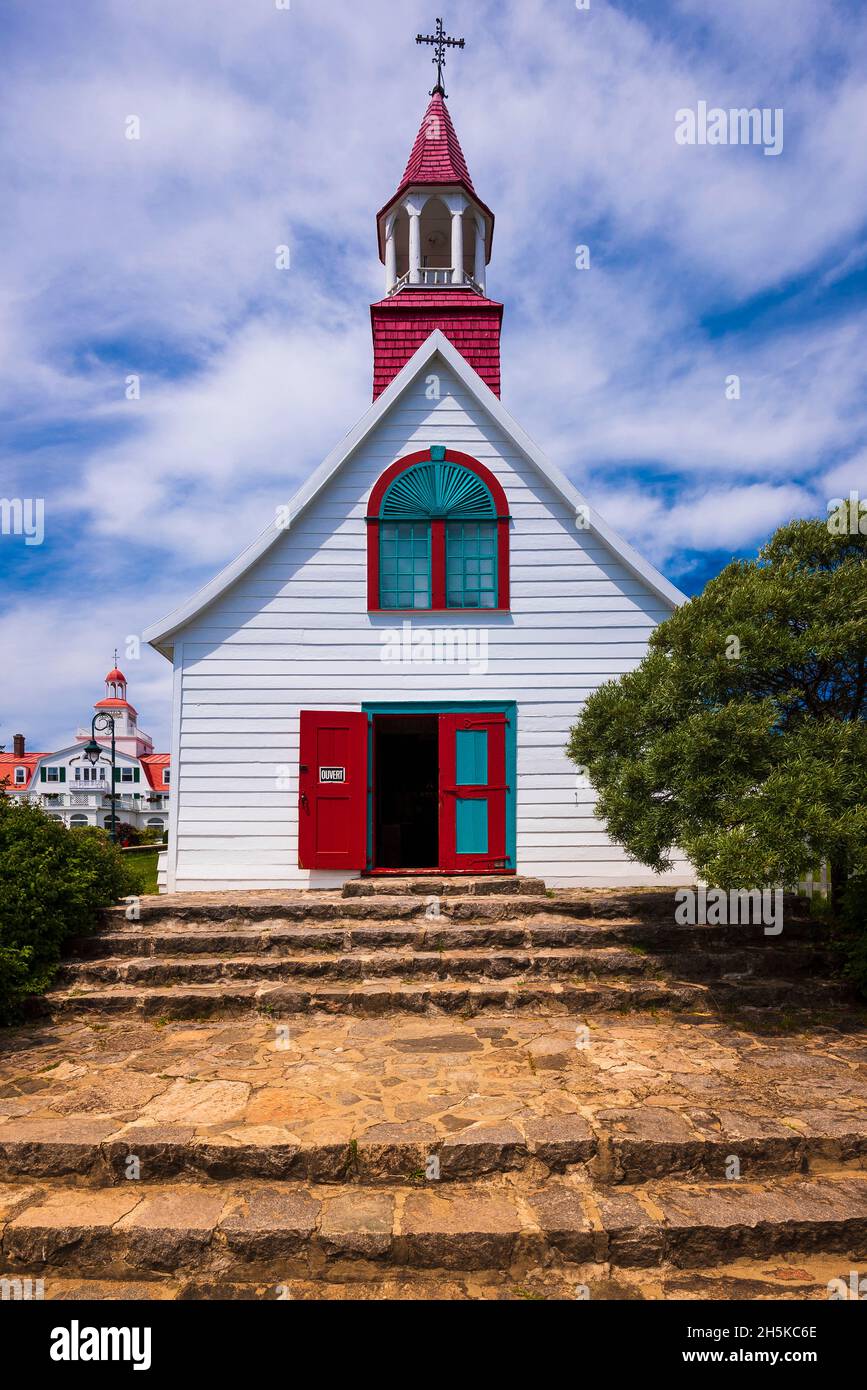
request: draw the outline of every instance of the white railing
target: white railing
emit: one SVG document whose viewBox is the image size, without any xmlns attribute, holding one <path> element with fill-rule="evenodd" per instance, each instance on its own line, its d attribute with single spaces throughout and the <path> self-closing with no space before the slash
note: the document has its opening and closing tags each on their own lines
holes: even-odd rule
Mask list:
<svg viewBox="0 0 867 1390">
<path fill-rule="evenodd" d="M 89 791 L 83 789 L 62 793 L 52 793 L 32 796 L 30 799 L 38 803 L 41 799 L 48 806 L 54 807 L 111 809 L 112 797 L 108 790 L 102 791 L 96 789 Z M 115 799 L 116 810 L 142 810 L 146 803 L 151 803 L 151 809 L 157 809 L 146 794 L 134 793 L 125 795 L 118 793 Z"/>
<path fill-rule="evenodd" d="M 408 271 L 398 279 L 390 292 L 392 295 L 409 286 L 417 287 L 458 288 L 470 287 L 481 294 L 485 292 L 469 272 L 463 271 L 460 280 L 456 283 L 454 279 L 454 271 L 452 267 L 421 267 L 418 273 L 420 278 L 416 281 L 412 281 L 412 272 Z"/>
</svg>

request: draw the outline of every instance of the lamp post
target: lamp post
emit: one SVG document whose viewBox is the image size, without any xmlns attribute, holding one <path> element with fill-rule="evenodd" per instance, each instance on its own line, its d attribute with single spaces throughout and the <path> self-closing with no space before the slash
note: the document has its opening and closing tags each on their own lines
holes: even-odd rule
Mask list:
<svg viewBox="0 0 867 1390">
<path fill-rule="evenodd" d="M 103 711 L 94 715 L 92 720 L 91 739 L 85 746 L 83 750 L 83 755 L 94 767 L 100 759 L 102 749 L 95 736 L 97 728 L 110 730 L 111 741 L 110 745 L 112 774 L 111 781 L 111 841 L 116 844 L 117 836 L 116 803 L 116 777 L 115 722 L 114 718 L 110 713 Z"/>
</svg>

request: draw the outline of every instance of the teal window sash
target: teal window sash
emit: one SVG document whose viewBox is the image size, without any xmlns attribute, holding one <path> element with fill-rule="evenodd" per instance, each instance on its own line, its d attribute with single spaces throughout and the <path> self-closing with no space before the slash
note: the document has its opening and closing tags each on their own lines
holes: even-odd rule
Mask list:
<svg viewBox="0 0 867 1390">
<path fill-rule="evenodd" d="M 498 608 L 498 535 L 497 522 L 459 520 L 446 522 L 446 599 L 448 608 L 488 610 Z"/>
<path fill-rule="evenodd" d="M 380 609 L 429 610 L 432 605 L 431 524 L 426 520 L 403 520 L 397 521 L 381 521 L 379 532 L 379 571 Z"/>
</svg>

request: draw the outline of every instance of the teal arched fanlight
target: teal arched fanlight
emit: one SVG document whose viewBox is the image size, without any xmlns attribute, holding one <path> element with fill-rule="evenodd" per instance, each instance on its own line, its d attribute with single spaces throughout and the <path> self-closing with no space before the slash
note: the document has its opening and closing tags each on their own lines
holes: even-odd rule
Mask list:
<svg viewBox="0 0 867 1390">
<path fill-rule="evenodd" d="M 460 464 L 440 461 L 419 464 L 398 475 L 384 496 L 380 515 L 384 520 L 429 519 L 495 519 L 496 511 L 491 493 L 485 483 L 470 469 Z"/>
<path fill-rule="evenodd" d="M 439 611 L 467 609 L 507 612 L 510 606 L 508 502 L 500 484 L 479 462 L 438 444 L 393 464 L 373 490 L 368 518 L 368 605 L 370 612 L 429 609 Z"/>
</svg>

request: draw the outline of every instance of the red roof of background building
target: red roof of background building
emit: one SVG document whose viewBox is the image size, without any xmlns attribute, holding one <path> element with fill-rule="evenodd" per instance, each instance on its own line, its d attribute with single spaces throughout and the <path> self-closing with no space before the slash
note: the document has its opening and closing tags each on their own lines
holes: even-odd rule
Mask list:
<svg viewBox="0 0 867 1390">
<path fill-rule="evenodd" d="M 106 683 L 117 682 L 127 683 L 124 675 L 119 669 L 115 667 L 106 675 L 105 679 Z"/>
<path fill-rule="evenodd" d="M 373 400 L 377 398 L 435 329 L 440 329 L 497 396 L 501 394 L 500 339 L 503 305 L 482 297 L 473 291 L 452 290 L 406 290 L 371 305 L 374 358 L 374 385 Z"/>
<path fill-rule="evenodd" d="M 94 706 L 95 709 L 112 708 L 120 708 L 132 710 L 135 715 L 137 713 L 128 701 L 119 698 L 109 697 L 97 702 Z"/>
<path fill-rule="evenodd" d="M 40 759 L 52 755 L 42 752 L 29 752 L 21 756 L 10 753 L 0 753 L 0 783 L 7 777 L 9 784 L 6 790 L 22 790 L 28 788 L 32 779 L 33 772 Z M 142 755 L 139 760 L 144 770 L 146 779 L 153 790 L 165 792 L 166 786 L 162 779 L 163 768 L 170 766 L 170 753 Z M 26 766 L 28 774 L 27 782 L 15 785 L 13 768 L 17 766 Z"/>
<path fill-rule="evenodd" d="M 34 769 L 40 759 L 47 754 L 36 752 L 28 752 L 22 755 L 3 752 L 0 756 L 0 783 L 7 777 L 9 785 L 7 790 L 15 789 L 14 776 L 14 768 L 18 766 L 25 766 L 28 774 L 26 782 L 17 784 L 17 789 L 24 789 L 29 786 Z"/>
<path fill-rule="evenodd" d="M 170 754 L 152 754 L 140 756 L 140 761 L 150 786 L 155 790 L 165 791 L 165 785 L 162 776 L 163 769 L 170 766 Z"/>
</svg>

